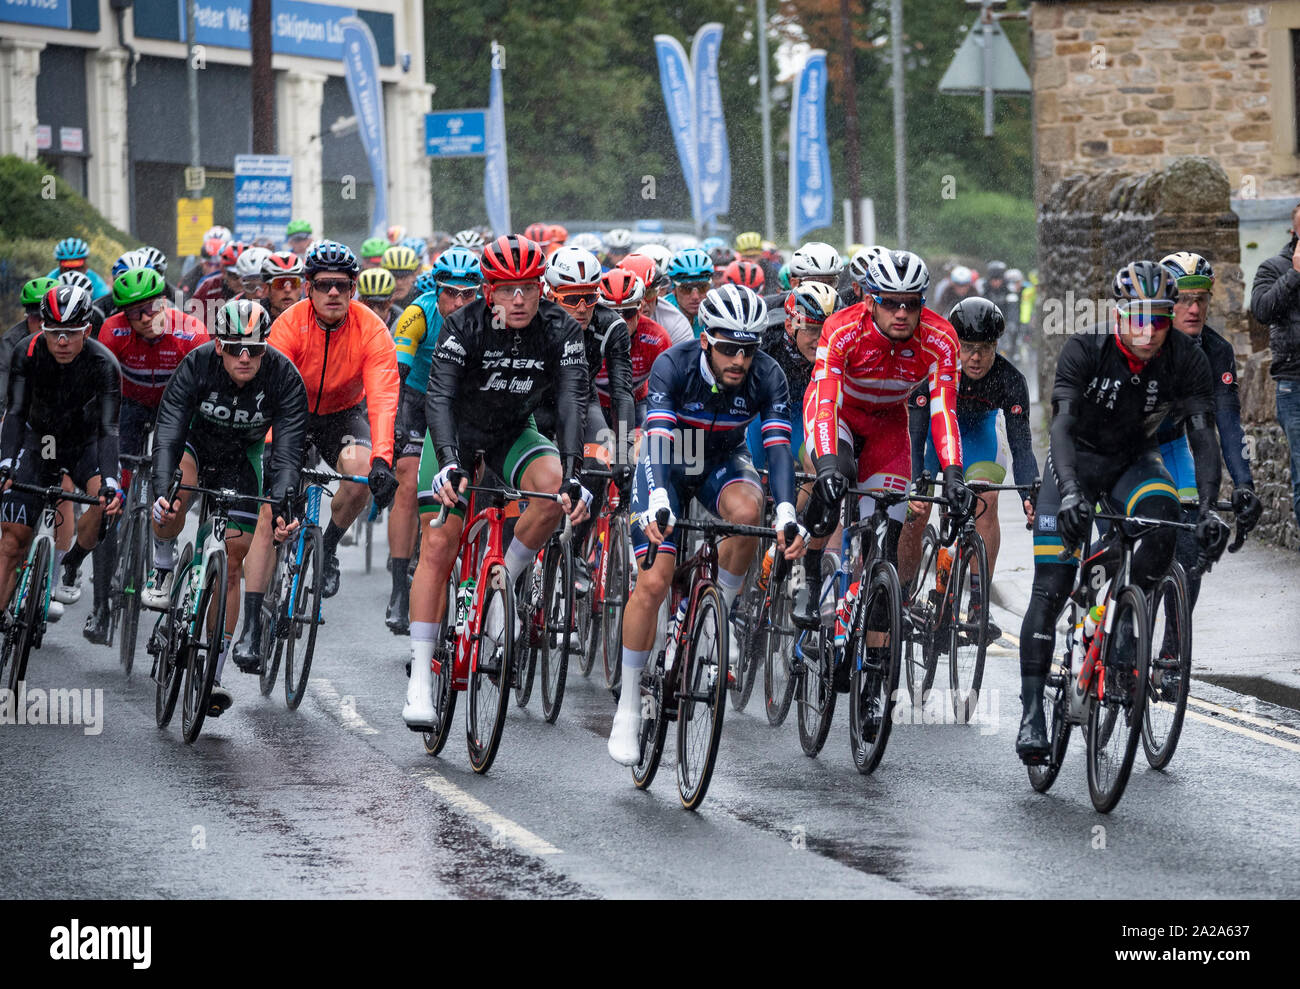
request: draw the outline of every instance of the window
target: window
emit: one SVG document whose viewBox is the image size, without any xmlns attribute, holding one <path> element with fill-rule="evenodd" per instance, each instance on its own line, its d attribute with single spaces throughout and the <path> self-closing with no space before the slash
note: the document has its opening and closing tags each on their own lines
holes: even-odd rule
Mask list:
<svg viewBox="0 0 1300 989">
<path fill-rule="evenodd" d="M 1292 69 L 1291 74 L 1294 88 L 1293 101 L 1293 118 L 1295 122 L 1295 151 L 1300 154 L 1300 30 L 1292 29 L 1290 33 L 1292 59 L 1291 63 Z"/>
</svg>

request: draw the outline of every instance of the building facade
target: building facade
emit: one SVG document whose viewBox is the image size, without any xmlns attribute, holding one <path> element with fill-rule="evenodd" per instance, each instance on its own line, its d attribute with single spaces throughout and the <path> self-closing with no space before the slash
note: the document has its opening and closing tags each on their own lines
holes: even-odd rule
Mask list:
<svg viewBox="0 0 1300 989">
<path fill-rule="evenodd" d="M 184 172 L 190 157 L 184 0 L 8 0 L 0 4 L 0 153 L 45 161 L 117 226 L 174 254 L 177 199 L 185 195 Z M 423 116 L 430 108 L 433 88 L 424 81 L 423 7 L 420 0 L 365 0 L 365 9 L 334 2 L 272 1 L 272 65 L 275 82 L 276 153 L 293 158 L 292 212 L 329 236 L 355 243 L 368 233 L 374 186 L 345 81 L 338 19 L 355 15 L 367 24 L 376 41 L 386 127 L 388 222 L 404 225 L 411 233 L 428 234 L 432 222 L 428 168 L 424 150 Z M 232 225 L 234 155 L 251 152 L 252 127 L 248 0 L 196 0 L 196 59 L 201 160 L 207 176 L 202 195 L 214 198 L 214 222 Z"/>
</svg>

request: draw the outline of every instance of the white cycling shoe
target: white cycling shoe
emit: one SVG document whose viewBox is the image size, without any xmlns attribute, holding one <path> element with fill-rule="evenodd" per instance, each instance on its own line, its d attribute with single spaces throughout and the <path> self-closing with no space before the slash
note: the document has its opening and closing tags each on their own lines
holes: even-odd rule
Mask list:
<svg viewBox="0 0 1300 989">
<path fill-rule="evenodd" d="M 61 578 L 52 595 L 52 599 L 63 604 L 75 604 L 82 594 L 80 573 L 67 567 L 61 567 Z"/>
<path fill-rule="evenodd" d="M 428 661 L 422 663 L 413 661 L 406 702 L 402 712 L 402 717 L 407 726 L 413 729 L 433 729 L 436 725 L 436 714 L 432 701 L 432 672 Z"/>
<path fill-rule="evenodd" d="M 608 750 L 610 757 L 620 764 L 626 766 L 633 766 L 638 762 L 640 755 L 639 739 L 640 727 L 640 715 L 636 710 L 627 708 L 620 702 L 614 718 L 611 734 L 608 741 Z M 628 689 L 628 684 L 624 681 L 624 690 Z"/>
<path fill-rule="evenodd" d="M 141 594 L 141 604 L 146 608 L 159 611 L 166 611 L 170 606 L 174 575 L 174 570 L 166 570 L 158 568 L 153 568 L 150 573 L 146 585 Z"/>
</svg>

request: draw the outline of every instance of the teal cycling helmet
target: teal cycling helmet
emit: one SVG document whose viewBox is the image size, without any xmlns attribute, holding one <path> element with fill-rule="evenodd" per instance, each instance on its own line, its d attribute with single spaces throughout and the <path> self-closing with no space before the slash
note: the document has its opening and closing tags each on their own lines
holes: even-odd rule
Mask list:
<svg viewBox="0 0 1300 989">
<path fill-rule="evenodd" d="M 85 240 L 75 237 L 68 237 L 58 242 L 54 250 L 54 259 L 59 262 L 81 260 L 88 258 L 89 252 L 89 246 Z"/>
<path fill-rule="evenodd" d="M 414 283 L 415 291 L 417 295 L 421 295 L 433 291 L 437 288 L 434 278 L 434 271 L 431 269 L 423 272 L 417 277 Z"/>
<path fill-rule="evenodd" d="M 787 263 L 781 265 L 778 271 L 778 282 L 781 288 L 787 291 L 791 289 L 790 272 L 790 265 Z"/>
<path fill-rule="evenodd" d="M 479 257 L 474 251 L 467 247 L 453 245 L 441 254 L 431 270 L 434 283 L 447 283 L 461 285 L 480 285 L 483 279 Z"/>
<path fill-rule="evenodd" d="M 714 264 L 708 253 L 697 247 L 682 249 L 673 255 L 668 266 L 667 275 L 673 282 L 710 279 L 714 272 Z"/>
</svg>

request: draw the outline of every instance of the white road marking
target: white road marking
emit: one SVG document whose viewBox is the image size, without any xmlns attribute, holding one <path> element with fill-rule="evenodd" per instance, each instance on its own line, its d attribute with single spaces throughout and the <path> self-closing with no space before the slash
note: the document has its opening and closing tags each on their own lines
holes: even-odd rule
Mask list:
<svg viewBox="0 0 1300 989">
<path fill-rule="evenodd" d="M 493 830 L 493 842 L 507 842 L 527 854 L 540 855 L 562 854 L 562 850 L 558 848 L 492 809 L 487 805 L 436 773 L 428 772 L 418 772 L 411 774 L 421 781 L 426 788 L 455 808 Z"/>
<path fill-rule="evenodd" d="M 1300 752 L 1300 744 L 1284 741 L 1251 729 L 1246 728 L 1226 722 L 1218 718 L 1213 717 L 1191 710 L 1186 710 L 1186 716 L 1202 722 L 1216 726 L 1221 729 L 1229 731 L 1291 751 Z"/>
<path fill-rule="evenodd" d="M 329 679 L 316 678 L 309 683 L 330 707 L 336 708 L 344 727 L 359 734 L 368 735 L 379 734 L 379 731 L 368 725 L 356 712 L 355 701 L 351 696 L 341 697 Z"/>
<path fill-rule="evenodd" d="M 1239 721 L 1300 738 L 1300 730 L 1276 723 L 1268 719 L 1224 707 L 1189 695 L 1188 703 Z"/>
</svg>

